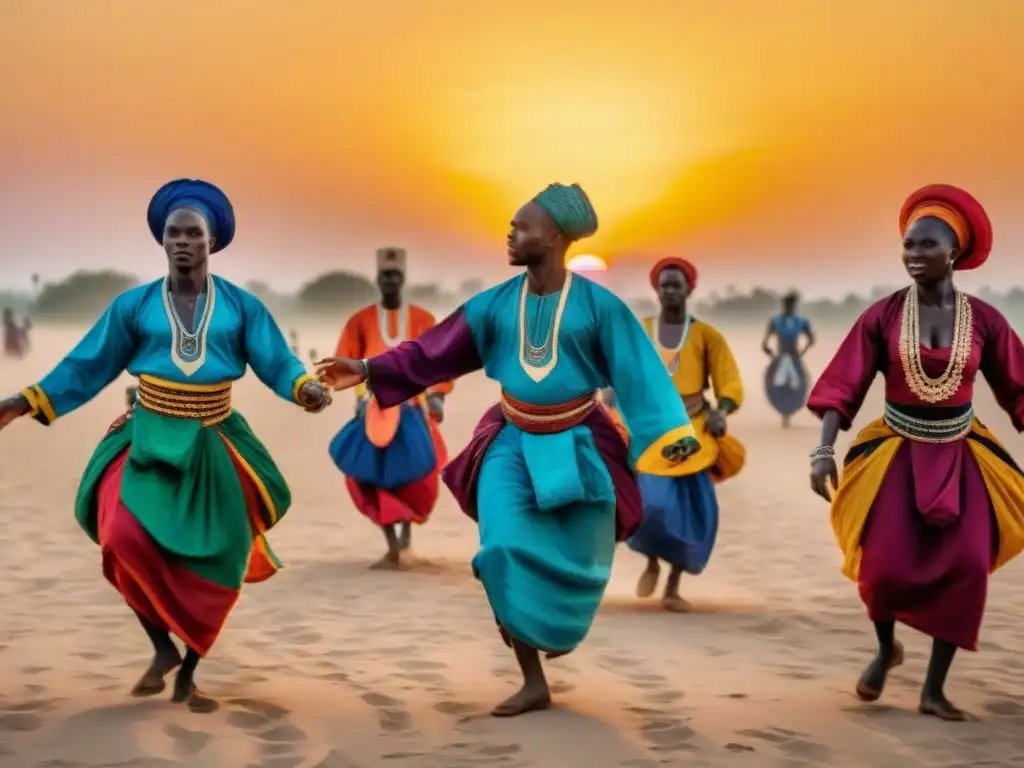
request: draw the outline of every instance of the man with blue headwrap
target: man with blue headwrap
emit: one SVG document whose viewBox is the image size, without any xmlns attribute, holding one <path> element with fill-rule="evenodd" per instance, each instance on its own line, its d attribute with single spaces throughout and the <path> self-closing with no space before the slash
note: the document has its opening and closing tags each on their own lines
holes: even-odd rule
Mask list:
<svg viewBox="0 0 1024 768">
<path fill-rule="evenodd" d="M 147 216 L 151 233 L 167 252 L 168 276 L 122 293 L 76 347 L 41 381 L 0 403 L 0 429 L 20 416 L 30 415 L 45 426 L 87 403 L 125 370 L 139 379 L 133 407 L 114 423 L 93 454 L 82 479 L 75 504 L 78 522 L 101 549 L 104 574 L 135 612 L 155 650 L 154 661 L 133 689 L 133 696 L 151 696 L 165 689 L 165 675 L 178 668 L 171 699 L 201 713 L 215 710 L 216 702 L 200 693 L 194 682 L 195 667 L 215 641 L 238 597 L 243 583 L 266 580 L 279 566 L 263 535 L 285 515 L 291 502 L 289 489 L 266 449 L 231 403 L 232 382 L 244 376 L 247 366 L 275 393 L 313 413 L 327 407 L 331 398 L 294 355 L 273 318 L 256 296 L 209 272 L 208 255 L 228 247 L 236 232 L 232 205 L 221 190 L 205 181 L 182 179 L 165 184 L 152 198 Z M 186 646 L 184 659 L 170 636 L 173 632 Z"/>
<path fill-rule="evenodd" d="M 513 648 L 525 680 L 521 690 L 493 710 L 495 716 L 511 716 L 550 705 L 550 695 L 539 653 L 553 657 L 571 652 L 587 635 L 607 584 L 616 542 L 636 532 L 643 514 L 634 471 L 660 475 L 682 474 L 684 460 L 700 448 L 685 410 L 647 333 L 626 305 L 605 288 L 566 270 L 566 251 L 572 243 L 597 231 L 597 215 L 580 186 L 552 184 L 521 208 L 512 220 L 507 243 L 510 264 L 525 268 L 525 273 L 473 297 L 443 322 L 413 339 L 364 361 L 336 357 L 321 362 L 321 376 L 339 390 L 365 383 L 382 408 L 399 404 L 436 385 L 481 368 L 502 386 L 501 401 L 485 414 L 466 449 L 445 468 L 443 478 L 466 513 L 479 521 L 480 547 L 472 568 L 484 586 L 504 641 Z M 632 440 L 628 448 L 598 399 L 597 391 L 613 386 Z"/>
</svg>

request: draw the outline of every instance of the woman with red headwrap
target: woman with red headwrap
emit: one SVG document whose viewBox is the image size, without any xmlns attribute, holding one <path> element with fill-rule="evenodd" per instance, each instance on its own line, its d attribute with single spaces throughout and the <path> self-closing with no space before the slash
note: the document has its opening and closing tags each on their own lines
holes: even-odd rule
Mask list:
<svg viewBox="0 0 1024 768">
<path fill-rule="evenodd" d="M 844 573 L 856 582 L 876 631 L 879 649 L 857 683 L 857 694 L 865 702 L 879 699 L 889 670 L 903 662 L 903 647 L 895 638 L 896 620 L 933 637 L 933 648 L 918 711 L 950 721 L 966 718 L 944 695 L 944 683 L 957 648 L 976 650 L 987 594 L 988 576 L 1024 550 L 1024 475 L 993 434 L 974 417 L 972 405 L 975 376 L 980 370 L 1018 431 L 1024 430 L 1024 344 L 997 309 L 955 288 L 952 273 L 982 266 L 992 246 L 992 227 L 981 205 L 963 189 L 935 184 L 911 194 L 899 216 L 904 265 L 914 284 L 875 303 L 862 314 L 811 392 L 807 407 L 822 419 L 821 442 L 811 455 L 811 483 L 814 491 L 832 502 L 832 525 L 844 557 Z M 841 483 L 832 449 L 840 429 L 849 429 L 877 372 L 885 376 L 885 415 L 861 429 L 845 458 Z"/>
</svg>

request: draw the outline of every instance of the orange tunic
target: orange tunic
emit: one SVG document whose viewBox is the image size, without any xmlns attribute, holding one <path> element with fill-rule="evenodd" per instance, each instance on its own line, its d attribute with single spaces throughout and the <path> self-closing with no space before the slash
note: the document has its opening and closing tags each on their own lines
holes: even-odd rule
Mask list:
<svg viewBox="0 0 1024 768">
<path fill-rule="evenodd" d="M 380 354 L 403 341 L 415 339 L 437 323 L 434 317 L 429 311 L 415 305 L 403 305 L 399 310 L 387 310 L 376 304 L 365 307 L 352 315 L 340 334 L 335 356 L 353 359 L 364 359 Z M 452 382 L 445 382 L 428 389 L 429 393 L 449 394 L 453 388 Z"/>
<path fill-rule="evenodd" d="M 346 477 L 346 486 L 357 509 L 375 523 L 382 526 L 408 520 L 420 524 L 426 521 L 433 509 L 439 493 L 439 476 L 448 459 L 446 447 L 435 419 L 428 419 L 437 457 L 436 470 L 421 480 L 391 491 L 382 490 Z M 403 305 L 399 310 L 387 310 L 376 304 L 363 308 L 351 316 L 341 332 L 336 349 L 336 356 L 357 359 L 373 357 L 406 340 L 413 340 L 437 323 L 434 316 L 426 310 L 415 305 Z M 427 393 L 448 394 L 454 387 L 450 381 L 428 388 Z M 357 397 L 366 396 L 366 387 L 361 385 L 357 390 Z"/>
</svg>

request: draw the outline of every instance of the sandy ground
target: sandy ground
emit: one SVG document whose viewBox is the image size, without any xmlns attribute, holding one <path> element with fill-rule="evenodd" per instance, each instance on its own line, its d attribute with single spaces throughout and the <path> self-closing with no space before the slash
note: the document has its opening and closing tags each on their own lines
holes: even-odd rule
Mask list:
<svg viewBox="0 0 1024 768">
<path fill-rule="evenodd" d="M 415 531 L 414 551 L 424 561 L 414 572 L 386 573 L 366 569 L 381 554 L 382 536 L 353 510 L 325 449 L 332 434 L 351 413 L 350 400 L 340 398 L 329 412 L 314 418 L 276 399 L 249 377 L 237 387 L 236 403 L 277 458 L 294 490 L 294 507 L 272 539 L 287 568 L 270 582 L 248 588 L 210 659 L 200 666 L 199 683 L 225 704 L 215 715 L 192 715 L 162 699 L 137 702 L 126 695 L 151 656 L 147 641 L 118 595 L 101 577 L 98 550 L 74 523 L 71 504 L 81 470 L 108 423 L 121 410 L 127 377 L 108 388 L 93 403 L 48 429 L 25 420 L 0 435 L 0 547 L 6 571 L 0 589 L 0 763 L 4 768 L 134 766 L 310 768 L 439 767 L 644 768 L 658 766 L 1011 766 L 1024 760 L 1020 615 L 1024 602 L 1020 560 L 994 577 L 980 652 L 958 657 L 948 692 L 976 717 L 966 724 L 944 724 L 914 713 L 930 644 L 904 628 L 908 664 L 894 673 L 882 706 L 863 705 L 851 694 L 855 680 L 873 651 L 873 635 L 853 586 L 842 577 L 825 505 L 809 492 L 807 456 L 818 435 L 812 416 L 801 414 L 786 432 L 764 402 L 757 337 L 732 335 L 746 378 L 749 400 L 732 424 L 750 452 L 745 473 L 721 487 L 722 521 L 718 548 L 705 575 L 683 582 L 697 613 L 671 616 L 631 594 L 643 561 L 622 546 L 603 608 L 589 638 L 575 654 L 548 666 L 558 708 L 509 721 L 489 718 L 487 708 L 516 689 L 515 662 L 498 638 L 481 589 L 468 572 L 477 532 L 445 493 L 432 521 Z M 0 389 L 12 391 L 40 376 L 75 339 L 75 332 L 40 330 L 31 359 L 0 362 Z M 450 403 L 445 432 L 453 449 L 461 447 L 496 388 L 475 375 L 462 381 Z M 999 431 L 1021 458 L 1024 448 L 986 391 L 979 396 L 981 417 Z M 818 371 L 838 339 L 823 337 L 810 366 Z M 877 413 L 881 395 L 876 386 L 861 422 Z M 325 334 L 302 342 L 327 350 L 333 340 Z"/>
</svg>

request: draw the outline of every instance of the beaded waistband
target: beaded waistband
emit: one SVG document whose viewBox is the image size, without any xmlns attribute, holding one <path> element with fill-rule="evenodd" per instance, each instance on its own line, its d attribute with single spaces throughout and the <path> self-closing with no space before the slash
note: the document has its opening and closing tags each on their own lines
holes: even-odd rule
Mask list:
<svg viewBox="0 0 1024 768">
<path fill-rule="evenodd" d="M 579 425 L 598 404 L 597 393 L 590 393 L 567 403 L 542 406 L 528 404 L 517 400 L 503 391 L 501 395 L 501 405 L 503 413 L 508 421 L 525 432 L 536 434 L 552 434 L 565 431 Z"/>
<path fill-rule="evenodd" d="M 231 400 L 232 386 L 230 382 L 214 385 L 182 385 L 177 383 L 143 375 L 139 379 L 138 397 L 137 401 L 140 406 L 152 412 L 175 418 L 199 420 L 203 426 L 211 426 L 226 420 L 232 411 Z"/>
<path fill-rule="evenodd" d="M 952 442 L 964 438 L 971 430 L 974 416 L 972 403 L 967 403 L 961 406 L 945 407 L 917 407 L 898 405 L 886 401 L 884 410 L 883 419 L 896 433 L 905 438 L 921 442 L 938 443 Z"/>
</svg>

